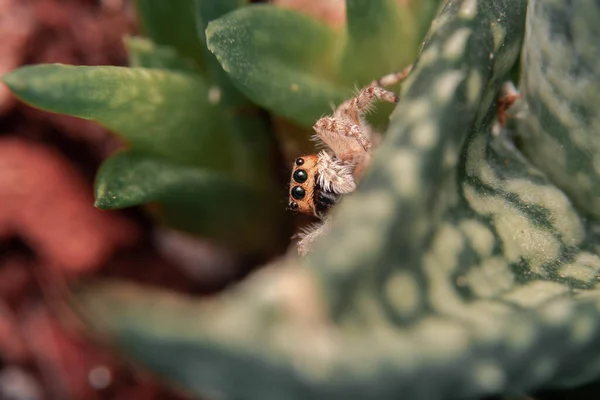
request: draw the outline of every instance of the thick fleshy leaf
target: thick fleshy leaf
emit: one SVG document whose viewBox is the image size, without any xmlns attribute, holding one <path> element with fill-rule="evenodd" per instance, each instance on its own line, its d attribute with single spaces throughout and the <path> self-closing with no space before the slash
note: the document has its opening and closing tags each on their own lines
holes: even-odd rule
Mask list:
<svg viewBox="0 0 600 400">
<path fill-rule="evenodd" d="M 420 45 L 417 26 L 420 21 L 413 18 L 406 6 L 401 6 L 399 0 L 347 0 L 347 39 L 345 53 L 339 68 L 340 74 L 351 84 L 358 84 L 363 85 L 383 75 L 398 71 L 409 64 L 417 53 Z M 402 46 L 397 45 L 402 42 Z"/>
<path fill-rule="evenodd" d="M 105 328 L 123 348 L 158 372 L 199 393 L 217 393 L 233 398 L 260 399 L 446 399 L 471 398 L 504 392 L 521 393 L 542 387 L 577 383 L 599 374 L 600 295 L 596 287 L 600 263 L 593 234 L 586 229 L 586 222 L 569 197 L 517 150 L 509 133 L 495 124 L 495 101 L 500 85 L 518 57 L 525 29 L 526 0 L 484 1 L 450 0 L 435 24 L 407 82 L 386 137 L 356 193 L 344 199 L 334 214 L 331 230 L 301 266 L 297 260 L 287 260 L 258 274 L 218 298 L 200 301 L 182 297 L 169 297 L 129 287 L 108 285 L 92 286 L 76 293 L 83 312 L 94 325 Z M 135 324 L 126 322 L 138 313 Z M 157 314 L 143 313 L 151 307 Z M 176 329 L 163 328 L 170 322 Z"/>
<path fill-rule="evenodd" d="M 193 0 L 195 9 L 195 19 L 197 35 L 202 43 L 206 43 L 206 39 L 205 32 L 207 24 L 211 21 L 237 9 L 247 4 L 250 0 Z"/>
<path fill-rule="evenodd" d="M 306 126 L 311 126 L 317 118 L 330 109 L 330 102 L 339 103 L 351 93 L 351 88 L 332 82 L 336 59 L 337 49 L 340 45 L 340 37 L 328 27 L 302 14 L 270 5 L 257 5 L 241 8 L 209 23 L 206 32 L 208 47 L 214 54 L 233 81 L 249 99 L 273 112 Z"/>
<path fill-rule="evenodd" d="M 600 27 L 598 23 L 600 16 L 600 4 L 596 2 L 554 2 L 532 1 L 528 18 L 528 29 L 530 33 L 523 52 L 523 79 L 521 83 L 521 91 L 527 107 L 520 125 L 524 150 L 534 163 L 541 169 L 583 209 L 596 218 L 600 217 L 600 42 Z"/>
<path fill-rule="evenodd" d="M 194 73 L 200 73 L 201 71 L 197 64 L 194 60 L 181 56 L 177 52 L 173 47 L 165 45 L 157 45 L 148 39 L 140 37 L 126 37 L 124 40 L 127 50 L 129 58 L 129 66 L 134 67 L 164 69 L 168 69 L 178 71 Z"/>
<path fill-rule="evenodd" d="M 266 109 L 306 127 L 312 126 L 315 120 L 331 110 L 331 104 L 338 104 L 349 96 L 357 85 L 363 85 L 388 73 L 399 71 L 410 64 L 420 45 L 420 26 L 429 24 L 414 19 L 409 6 L 403 5 L 396 0 L 349 0 L 347 4 L 348 23 L 345 30 L 333 30 L 302 14 L 270 5 L 246 7 L 228 14 L 209 24 L 206 33 L 208 46 L 235 83 L 246 96 Z"/>
<path fill-rule="evenodd" d="M 110 333 L 121 347 L 159 373 L 198 393 L 249 399 L 399 399 L 465 399 L 501 393 L 512 394 L 591 381 L 600 375 L 600 292 L 597 287 L 600 267 L 597 227 L 590 219 L 584 184 L 567 194 L 548 165 L 560 157 L 573 163 L 570 173 L 594 176 L 593 157 L 574 163 L 580 133 L 594 145 L 591 104 L 580 104 L 581 98 L 595 98 L 585 89 L 595 84 L 588 57 L 597 47 L 593 25 L 595 8 L 586 3 L 513 0 L 483 1 L 449 0 L 434 25 L 406 85 L 385 139 L 356 193 L 344 199 L 333 215 L 332 229 L 305 261 L 287 260 L 265 270 L 217 298 L 199 300 L 106 283 L 78 290 L 75 298 L 82 314 L 94 325 Z M 511 140 L 515 133 L 497 125 L 495 100 L 501 83 L 518 59 L 528 15 L 525 64 L 529 58 L 537 75 L 553 72 L 545 78 L 525 77 L 525 101 L 534 108 L 518 133 L 544 142 L 549 137 L 566 145 L 544 148 L 531 162 Z M 537 46 L 553 34 L 572 44 L 570 53 L 559 39 L 557 50 L 573 57 L 552 58 L 553 47 Z M 579 115 L 566 106 L 565 119 L 586 124 L 551 124 L 563 108 L 551 108 L 572 101 L 581 107 Z M 564 79 L 576 88 L 559 84 L 554 68 L 564 68 Z M 557 92 L 556 100 L 545 91 Z"/>
<path fill-rule="evenodd" d="M 409 9 L 412 16 L 418 23 L 416 36 L 420 38 L 424 38 L 430 28 L 431 22 L 441 9 L 445 2 L 441 0 L 423 0 L 419 1 L 410 1 L 406 2 L 400 1 L 400 3 Z"/>
<path fill-rule="evenodd" d="M 144 34 L 157 44 L 173 47 L 181 56 L 190 58 L 196 61 L 201 68 L 204 64 L 203 54 L 204 43 L 200 42 L 196 34 L 196 30 L 194 18 L 194 0 L 179 0 L 175 3 L 162 0 L 136 0 L 137 8 L 141 26 Z"/>
<path fill-rule="evenodd" d="M 211 52 L 206 47 L 204 48 L 207 74 L 213 86 L 213 90 L 219 92 L 219 104 L 224 113 L 224 120 L 239 144 L 237 153 L 240 164 L 246 165 L 247 176 L 256 184 L 267 187 L 279 186 L 281 181 L 277 175 L 277 161 L 276 156 L 279 150 L 268 115 L 255 104 L 246 98 L 235 86 L 228 75 Z M 195 16 L 198 35 L 202 43 L 206 43 L 205 32 L 208 23 L 244 5 L 247 0 L 195 0 Z"/>
<path fill-rule="evenodd" d="M 19 98 L 36 107 L 49 111 L 67 114 L 95 121 L 110 129 L 125 139 L 134 150 L 164 157 L 173 161 L 224 170 L 235 168 L 235 158 L 232 153 L 233 139 L 222 126 L 218 108 L 209 101 L 209 90 L 205 82 L 198 76 L 165 70 L 105 66 L 99 67 L 69 66 L 56 64 L 23 67 L 4 76 L 4 81 Z"/>
<path fill-rule="evenodd" d="M 223 174 L 214 171 L 179 165 L 161 159 L 130 153 L 120 153 L 106 160 L 98 172 L 96 179 L 96 206 L 103 209 L 116 209 L 149 203 L 158 203 L 159 207 L 152 207 L 156 216 L 172 227 L 205 237 L 211 238 L 241 250 L 252 252 L 267 248 L 272 249 L 287 241 L 286 236 L 289 232 L 285 228 L 284 208 L 279 201 L 251 186 L 234 180 Z"/>
</svg>

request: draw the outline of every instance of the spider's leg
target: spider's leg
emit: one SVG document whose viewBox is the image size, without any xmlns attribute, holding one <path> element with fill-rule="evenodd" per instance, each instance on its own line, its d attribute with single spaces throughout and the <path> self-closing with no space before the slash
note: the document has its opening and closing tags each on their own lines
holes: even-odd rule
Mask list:
<svg viewBox="0 0 600 400">
<path fill-rule="evenodd" d="M 393 85 L 403 80 L 409 75 L 412 65 L 399 72 L 387 75 L 377 80 L 372 82 L 360 90 L 356 96 L 346 101 L 339 106 L 334 113 L 334 116 L 343 119 L 359 124 L 361 116 L 370 111 L 375 100 L 379 100 L 394 103 L 398 102 L 399 98 L 396 94 L 382 87 Z"/>
<path fill-rule="evenodd" d="M 330 223 L 329 224 L 330 219 L 326 219 L 321 223 L 313 224 L 304 231 L 298 235 L 301 238 L 297 245 L 299 255 L 303 256 L 307 254 L 316 240 L 328 231 Z"/>
<path fill-rule="evenodd" d="M 348 138 L 352 138 L 356 144 L 357 141 L 366 153 L 371 149 L 371 142 L 363 133 L 359 125 L 345 120 L 334 117 L 323 117 L 317 121 L 313 127 L 317 134 L 318 138 L 328 145 L 337 155 L 353 152 L 357 150 L 352 142 L 348 141 Z"/>
<path fill-rule="evenodd" d="M 408 66 L 399 72 L 386 75 L 381 78 L 373 83 L 378 86 L 382 87 L 386 87 L 391 86 L 402 81 L 408 77 L 412 69 L 412 65 Z"/>
</svg>

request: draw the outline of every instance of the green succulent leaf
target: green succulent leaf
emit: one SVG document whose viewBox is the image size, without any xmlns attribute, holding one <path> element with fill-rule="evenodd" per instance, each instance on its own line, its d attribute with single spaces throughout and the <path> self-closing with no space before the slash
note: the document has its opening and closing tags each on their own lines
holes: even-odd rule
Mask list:
<svg viewBox="0 0 600 400">
<path fill-rule="evenodd" d="M 212 53 L 206 47 L 204 48 L 208 77 L 213 85 L 212 90 L 219 92 L 219 104 L 224 114 L 223 122 L 239 144 L 237 152 L 239 163 L 247 166 L 246 170 L 254 184 L 267 187 L 280 186 L 279 176 L 273 173 L 277 161 L 274 156 L 279 151 L 268 115 L 249 100 L 237 89 Z M 237 9 L 247 2 L 243 0 L 195 0 L 195 15 L 198 34 L 202 42 L 206 44 L 205 31 L 209 22 Z"/>
<path fill-rule="evenodd" d="M 388 73 L 399 71 L 408 66 L 418 51 L 423 26 L 428 26 L 429 22 L 414 18 L 414 14 L 431 17 L 431 12 L 426 12 L 436 1 L 426 1 L 420 6 L 401 6 L 397 0 L 348 0 L 347 5 L 348 22 L 345 30 L 335 30 L 303 14 L 271 5 L 244 7 L 209 23 L 206 32 L 208 47 L 215 55 L 232 80 L 247 97 L 275 114 L 283 116 L 305 127 L 311 126 L 320 116 L 331 111 L 331 105 L 339 103 L 349 97 L 356 86 L 363 85 Z"/>
<path fill-rule="evenodd" d="M 213 20 L 218 18 L 247 4 L 249 0 L 194 0 L 195 10 L 195 18 L 197 34 L 201 43 L 206 43 L 205 31 L 208 23 Z M 204 49 L 205 53 L 207 50 L 205 47 Z"/>
<path fill-rule="evenodd" d="M 148 39 L 140 37 L 132 37 L 128 36 L 124 40 L 127 50 L 129 58 L 129 66 L 132 67 L 163 69 L 192 73 L 200 73 L 201 71 L 197 64 L 194 60 L 180 56 L 174 48 L 166 45 L 157 45 Z"/>
<path fill-rule="evenodd" d="M 347 12 L 347 42 L 345 52 L 339 67 L 340 74 L 345 78 L 350 85 L 355 84 L 364 85 L 376 78 L 399 70 L 408 65 L 418 52 L 420 37 L 417 37 L 418 31 L 416 26 L 420 21 L 413 18 L 407 7 L 402 7 L 397 0 L 346 0 Z M 397 45 L 402 42 L 402 46 Z"/>
<path fill-rule="evenodd" d="M 162 159 L 128 152 L 124 152 L 111 157 L 101 166 L 96 178 L 96 207 L 103 209 L 117 209 L 149 203 L 158 203 L 159 207 L 153 207 L 157 216 L 171 227 L 213 239 L 245 251 L 253 251 L 286 241 L 286 232 L 282 227 L 284 209 L 276 199 L 256 188 L 235 180 L 224 174 L 211 170 L 179 165 Z"/>
<path fill-rule="evenodd" d="M 232 138 L 221 126 L 219 109 L 209 101 L 209 90 L 205 82 L 198 76 L 165 70 L 103 66 L 98 67 L 69 66 L 57 64 L 23 67 L 4 76 L 4 81 L 19 98 L 36 107 L 49 111 L 66 114 L 95 121 L 115 132 L 127 141 L 133 150 L 163 157 L 177 162 L 225 171 L 236 167 L 236 159 L 232 152 L 233 143 Z"/>
<path fill-rule="evenodd" d="M 441 10 L 441 6 L 445 5 L 445 1 L 439 0 L 426 0 L 422 1 L 417 1 L 399 2 L 406 5 L 415 20 L 419 21 L 417 36 L 419 38 L 424 38 L 428 31 L 432 20 Z"/>
<path fill-rule="evenodd" d="M 600 293 L 597 286 L 600 269 L 597 222 L 588 216 L 596 211 L 590 199 L 596 177 L 594 158 L 577 143 L 582 137 L 595 147 L 593 103 L 594 58 L 598 48 L 595 31 L 598 6 L 541 0 L 447 1 L 434 23 L 401 96 L 385 138 L 357 191 L 343 200 L 333 215 L 332 229 L 305 260 L 281 260 L 216 298 L 198 299 L 109 282 L 79 287 L 73 298 L 83 317 L 115 339 L 119 346 L 157 372 L 196 393 L 248 399 L 443 399 L 469 398 L 569 386 L 596 379 L 600 373 Z M 524 45 L 524 99 L 531 112 L 515 132 L 496 123 L 496 98 L 506 76 L 512 71 Z M 575 182 L 566 187 L 562 174 L 549 167 L 554 162 L 565 163 Z M 532 156 L 534 140 L 541 147 L 539 155 Z M 511 139 L 518 133 L 525 152 Z M 545 46 L 550 37 L 557 37 L 557 46 Z"/>
<path fill-rule="evenodd" d="M 94 326 L 102 326 L 102 330 L 118 340 L 119 345 L 128 349 L 128 354 L 139 360 L 156 373 L 174 384 L 199 395 L 222 395 L 232 391 L 242 393 L 240 389 L 255 385 L 263 373 L 254 374 L 255 366 L 260 372 L 265 366 L 263 360 L 257 363 L 258 349 L 252 350 L 252 344 L 262 330 L 257 323 L 247 324 L 257 317 L 256 323 L 264 319 L 258 311 L 262 296 L 247 299 L 247 304 L 237 308 L 238 314 L 234 317 L 230 314 L 219 314 L 222 300 L 209 301 L 190 298 L 182 295 L 120 282 L 106 281 L 87 286 L 83 285 L 74 292 L 73 301 L 75 309 L 80 311 L 86 320 L 98 322 Z M 280 368 L 275 358 L 270 366 L 272 388 L 265 388 L 262 399 L 276 399 L 272 394 L 287 385 L 296 383 L 286 368 Z M 248 336 L 246 343 L 240 343 L 238 356 L 229 356 L 215 347 L 203 344 L 203 339 L 216 338 L 221 333 L 230 338 Z M 301 393 L 290 392 L 286 399 L 314 399 L 310 396 L 298 397 Z M 203 325 L 208 321 L 217 328 L 208 333 Z M 246 391 L 240 398 L 260 398 Z M 222 365 L 228 365 L 227 374 L 222 369 Z M 263 336 L 265 344 L 270 336 Z"/>
<path fill-rule="evenodd" d="M 532 1 L 528 24 L 530 35 L 523 52 L 524 61 L 522 71 L 523 77 L 520 87 L 526 106 L 524 117 L 520 121 L 520 132 L 524 151 L 534 164 L 541 169 L 584 210 L 596 218 L 600 217 L 600 138 L 598 134 L 600 127 L 600 91 L 597 87 L 600 77 L 600 44 L 599 40 L 600 28 L 597 22 L 600 17 L 600 7 L 597 2 L 579 2 L 569 3 Z M 568 12 L 569 18 L 562 14 Z"/>
<path fill-rule="evenodd" d="M 338 103 L 351 93 L 351 89 L 332 82 L 336 50 L 340 46 L 338 36 L 328 27 L 302 14 L 270 5 L 256 5 L 241 8 L 209 23 L 206 30 L 208 49 L 213 52 L 221 65 L 236 85 L 249 99 L 275 113 L 288 118 L 302 125 L 309 126 L 325 111 L 329 110 L 331 102 Z"/>
<path fill-rule="evenodd" d="M 142 30 L 147 37 L 155 44 L 173 47 L 177 51 L 180 56 L 186 57 L 194 60 L 199 67 L 203 67 L 204 63 L 203 54 L 204 43 L 197 39 L 194 17 L 194 0 L 179 0 L 175 3 L 162 0 L 136 0 L 138 14 Z"/>
</svg>

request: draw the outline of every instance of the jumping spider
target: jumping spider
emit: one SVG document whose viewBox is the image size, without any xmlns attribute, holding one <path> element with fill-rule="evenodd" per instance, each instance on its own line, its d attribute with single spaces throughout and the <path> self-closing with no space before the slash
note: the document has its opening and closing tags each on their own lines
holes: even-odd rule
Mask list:
<svg viewBox="0 0 600 400">
<path fill-rule="evenodd" d="M 410 72 L 411 65 L 400 72 L 387 75 L 361 89 L 356 96 L 339 105 L 332 115 L 319 119 L 313 127 L 316 133 L 312 138 L 325 149 L 316 154 L 304 155 L 295 160 L 291 178 L 288 208 L 297 212 L 315 216 L 322 222 L 315 224 L 299 234 L 298 253 L 303 255 L 308 252 L 313 242 L 327 230 L 329 223 L 328 210 L 338 201 L 341 196 L 353 192 L 357 184 L 371 160 L 373 133 L 363 116 L 372 109 L 375 100 L 380 100 L 396 104 L 398 97 L 394 93 L 383 88 L 397 83 L 405 79 Z"/>
</svg>

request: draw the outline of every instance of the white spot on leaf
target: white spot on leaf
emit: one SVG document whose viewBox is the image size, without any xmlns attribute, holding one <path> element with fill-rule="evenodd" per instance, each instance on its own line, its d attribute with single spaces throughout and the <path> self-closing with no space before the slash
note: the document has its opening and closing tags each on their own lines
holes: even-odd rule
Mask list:
<svg viewBox="0 0 600 400">
<path fill-rule="evenodd" d="M 417 281 L 408 271 L 397 271 L 387 281 L 385 287 L 385 294 L 391 304 L 398 313 L 402 315 L 410 315 L 416 313 L 420 305 L 420 289 Z"/>
<path fill-rule="evenodd" d="M 476 16 L 477 12 L 477 0 L 464 0 L 459 12 L 459 16 L 462 18 L 467 19 L 472 19 Z"/>
<path fill-rule="evenodd" d="M 495 241 L 494 235 L 489 228 L 475 219 L 463 220 L 459 225 L 459 229 L 466 235 L 471 245 L 479 255 L 484 257 L 491 254 Z"/>
<path fill-rule="evenodd" d="M 466 28 L 462 28 L 458 30 L 448 38 L 444 46 L 443 55 L 445 58 L 453 60 L 459 57 L 464 53 L 467 41 L 472 31 Z"/>
<path fill-rule="evenodd" d="M 417 147 L 421 149 L 428 149 L 434 146 L 437 142 L 439 137 L 437 127 L 432 123 L 427 121 L 419 125 L 414 126 L 411 130 L 411 142 Z"/>
<path fill-rule="evenodd" d="M 450 102 L 454 95 L 457 87 L 460 84 L 464 77 L 463 73 L 459 71 L 452 71 L 445 74 L 440 78 L 439 78 L 434 87 L 436 99 L 441 102 L 444 103 Z"/>
<path fill-rule="evenodd" d="M 401 150 L 394 154 L 388 164 L 391 177 L 391 181 L 392 185 L 398 194 L 404 197 L 410 197 L 418 195 L 421 186 L 420 177 L 420 161 L 417 153 L 409 150 Z"/>
</svg>

